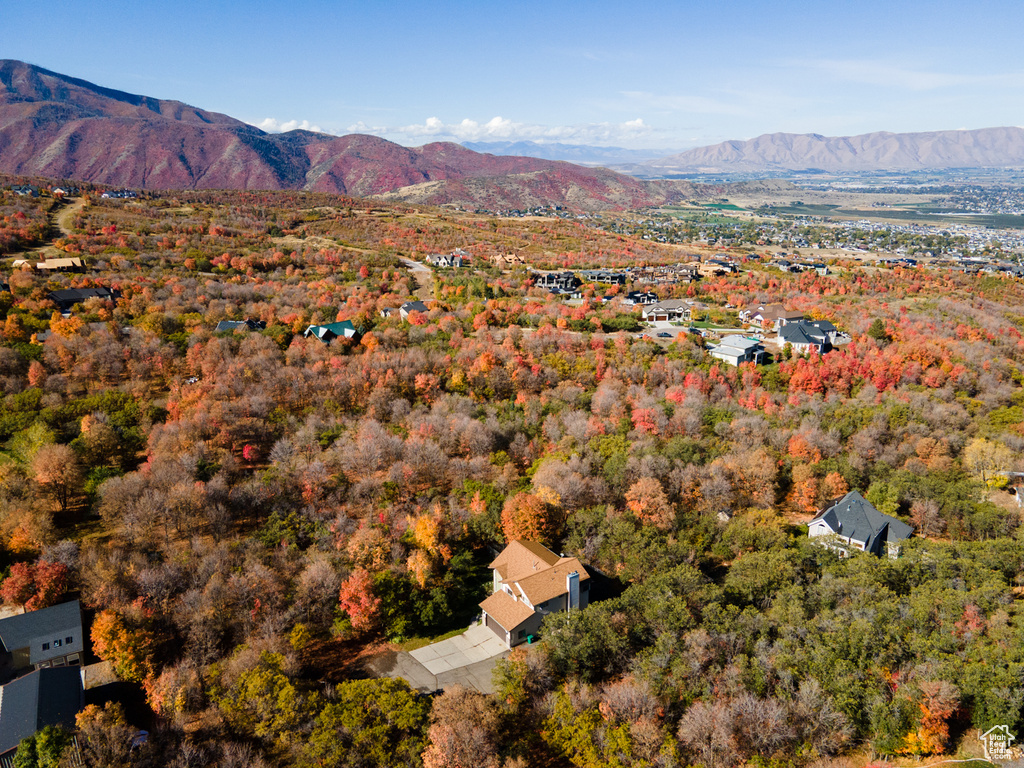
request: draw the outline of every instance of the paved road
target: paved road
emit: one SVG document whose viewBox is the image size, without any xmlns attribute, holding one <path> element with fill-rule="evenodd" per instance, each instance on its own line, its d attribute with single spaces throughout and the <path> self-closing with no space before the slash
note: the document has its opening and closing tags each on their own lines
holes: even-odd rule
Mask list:
<svg viewBox="0 0 1024 768">
<path fill-rule="evenodd" d="M 406 258 L 400 257 L 400 261 L 412 271 L 420 273 L 426 273 L 432 276 L 431 270 L 422 263 Z"/>
</svg>

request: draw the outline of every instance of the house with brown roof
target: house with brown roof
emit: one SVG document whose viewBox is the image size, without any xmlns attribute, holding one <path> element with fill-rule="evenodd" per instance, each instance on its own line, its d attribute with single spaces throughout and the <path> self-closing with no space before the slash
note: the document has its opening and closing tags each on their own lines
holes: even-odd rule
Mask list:
<svg viewBox="0 0 1024 768">
<path fill-rule="evenodd" d="M 578 558 L 560 556 L 538 543 L 514 539 L 491 564 L 493 575 L 493 593 L 479 605 L 483 611 L 485 625 L 491 628 L 510 648 L 523 642 L 537 632 L 545 616 L 555 612 L 585 608 L 589 602 L 590 578 Z"/>
<path fill-rule="evenodd" d="M 741 321 L 761 326 L 771 330 L 778 331 L 788 323 L 797 322 L 803 319 L 803 313 L 786 309 L 782 304 L 768 304 L 741 311 L 739 317 Z"/>
<path fill-rule="evenodd" d="M 525 260 L 520 255 L 511 253 L 509 254 L 501 254 L 493 256 L 491 260 L 495 267 L 502 269 L 506 269 L 525 264 Z"/>
</svg>

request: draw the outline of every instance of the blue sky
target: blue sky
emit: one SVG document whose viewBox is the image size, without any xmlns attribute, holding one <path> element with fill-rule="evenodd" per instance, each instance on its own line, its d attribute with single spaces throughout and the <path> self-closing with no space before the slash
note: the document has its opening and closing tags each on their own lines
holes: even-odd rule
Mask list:
<svg viewBox="0 0 1024 768">
<path fill-rule="evenodd" d="M 844 136 L 886 129 L 895 132 L 1024 125 L 1024 48 L 1019 43 L 1024 7 L 1018 0 L 844 3 L 771 1 L 587 2 L 377 2 L 176 0 L 172 2 L 105 0 L 5 2 L 0 27 L 0 58 L 19 59 L 105 86 L 186 103 L 227 114 L 271 130 L 301 126 L 336 134 L 366 131 L 412 146 L 436 140 L 481 141 L 520 140 L 681 149 L 780 131 Z"/>
</svg>

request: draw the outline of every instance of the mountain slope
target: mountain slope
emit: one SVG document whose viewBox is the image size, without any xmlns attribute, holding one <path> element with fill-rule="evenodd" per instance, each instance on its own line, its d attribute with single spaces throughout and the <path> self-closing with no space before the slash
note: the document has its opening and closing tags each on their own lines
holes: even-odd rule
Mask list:
<svg viewBox="0 0 1024 768">
<path fill-rule="evenodd" d="M 299 189 L 367 196 L 433 182 L 447 183 L 477 179 L 471 186 L 448 186 L 447 200 L 477 206 L 481 199 L 493 198 L 518 209 L 537 204 L 568 204 L 584 210 L 607 206 L 615 200 L 662 200 L 671 187 L 544 159 L 481 154 L 453 143 L 434 143 L 412 149 L 366 134 L 337 137 L 303 130 L 271 135 L 231 117 L 183 104 L 109 89 L 20 62 L 0 60 L 0 173 L 74 179 L 113 186 L 149 189 L 210 188 L 239 189 Z M 560 181 L 573 187 L 571 193 L 559 187 Z"/>
<path fill-rule="evenodd" d="M 497 155 L 510 155 L 564 161 L 585 165 L 601 165 L 606 166 L 645 162 L 665 156 L 670 150 L 635 150 L 618 147 L 611 147 L 557 143 L 539 143 L 531 141 L 499 141 L 495 142 L 462 142 L 462 145 L 477 152 L 482 152 Z"/>
<path fill-rule="evenodd" d="M 1024 167 L 1024 129 L 1011 127 L 959 131 L 944 131 L 902 134 L 879 132 L 849 137 L 826 137 L 815 134 L 768 134 L 746 141 L 730 141 L 689 151 L 641 164 L 638 168 L 662 171 L 744 171 L 821 169 L 831 171 L 906 170 L 936 168 Z"/>
<path fill-rule="evenodd" d="M 715 194 L 717 189 L 676 181 L 651 182 L 635 179 L 600 168 L 585 168 L 561 162 L 557 167 L 526 173 L 504 175 L 500 178 L 484 177 L 469 177 L 421 183 L 381 195 L 383 199 L 429 205 L 459 204 L 491 210 L 522 209 L 546 205 L 558 205 L 577 210 L 634 209 L 662 205 Z"/>
</svg>

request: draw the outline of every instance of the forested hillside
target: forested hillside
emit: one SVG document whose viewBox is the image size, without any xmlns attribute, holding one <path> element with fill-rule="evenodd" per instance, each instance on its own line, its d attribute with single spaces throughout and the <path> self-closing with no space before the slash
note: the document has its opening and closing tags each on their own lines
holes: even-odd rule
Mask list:
<svg viewBox="0 0 1024 768">
<path fill-rule="evenodd" d="M 33 609 L 78 596 L 88 610 L 93 651 L 142 692 L 152 714 L 93 706 L 79 715 L 80 745 L 90 765 L 123 765 L 136 727 L 152 732 L 132 765 L 307 766 L 806 766 L 849 752 L 880 759 L 952 753 L 995 724 L 1020 732 L 1024 699 L 1024 617 L 1017 601 L 1024 569 L 1019 509 L 1002 472 L 1024 471 L 1024 284 L 1008 279 L 835 263 L 829 276 L 784 274 L 747 259 L 740 273 L 657 289 L 662 298 L 699 298 L 717 319 L 734 319 L 736 308 L 776 302 L 832 322 L 852 339 L 824 356 L 780 356 L 768 365 L 729 367 L 710 357 L 700 336 L 684 333 L 671 342 L 637 338 L 639 311 L 622 303 L 623 287 L 586 288 L 582 304 L 570 305 L 533 286 L 526 268 L 496 271 L 488 257 L 515 251 L 533 268 L 617 267 L 680 262 L 686 251 L 560 219 L 501 219 L 308 193 L 183 192 L 136 200 L 90 199 L 55 247 L 86 262 L 83 275 L 6 269 L 10 291 L 0 293 L 0 533 L 3 600 Z M 601 579 L 605 600 L 546 619 L 539 643 L 515 650 L 495 668 L 496 696 L 455 689 L 428 698 L 396 680 L 369 678 L 365 660 L 411 638 L 433 637 L 469 624 L 491 584 L 487 563 L 514 537 L 538 541 L 581 560 Z M 806 524 L 826 503 L 852 489 L 916 529 L 897 560 L 839 554 L 808 542 Z M 0 250 L 10 263 L 44 236 L 47 204 L 0 194 Z M 458 248 L 470 253 L 471 268 L 412 273 L 403 261 Z M 48 294 L 57 288 L 116 288 L 117 300 L 90 298 L 63 317 Z M 328 343 L 302 336 L 307 326 L 350 319 L 361 335 Z M 214 332 L 218 320 L 265 321 L 265 330 Z M 428 312 L 380 314 L 416 297 L 428 301 Z"/>
</svg>

